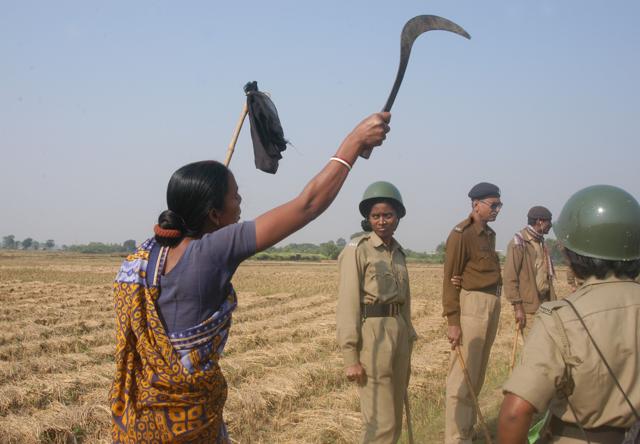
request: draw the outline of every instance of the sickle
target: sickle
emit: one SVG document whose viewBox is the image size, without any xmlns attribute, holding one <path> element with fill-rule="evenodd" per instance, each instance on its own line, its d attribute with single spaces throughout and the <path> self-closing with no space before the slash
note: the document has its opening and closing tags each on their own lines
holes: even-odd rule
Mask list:
<svg viewBox="0 0 640 444">
<path fill-rule="evenodd" d="M 409 20 L 405 25 L 401 34 L 401 42 L 400 61 L 395 81 L 386 103 L 382 111 L 386 112 L 390 111 L 392 107 L 401 84 L 406 70 L 414 41 L 422 34 L 428 31 L 437 30 L 449 31 L 470 39 L 470 35 L 461 27 L 455 23 L 447 19 L 432 15 L 419 15 Z M 365 158 L 369 157 L 371 153 L 371 148 L 362 152 L 361 156 Z"/>
</svg>

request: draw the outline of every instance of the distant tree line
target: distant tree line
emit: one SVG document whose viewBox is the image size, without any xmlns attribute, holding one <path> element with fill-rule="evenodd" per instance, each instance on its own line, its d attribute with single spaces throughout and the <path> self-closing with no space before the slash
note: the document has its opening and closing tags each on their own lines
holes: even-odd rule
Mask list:
<svg viewBox="0 0 640 444">
<path fill-rule="evenodd" d="M 282 247 L 272 247 L 255 255 L 253 259 L 260 260 L 313 261 L 330 260 L 336 260 L 347 243 L 344 238 L 340 238 L 335 241 L 331 240 L 318 245 L 311 243 L 292 243 Z M 22 240 L 16 240 L 14 235 L 7 235 L 2 238 L 1 249 L 10 250 L 50 250 L 57 249 L 66 251 L 90 254 L 112 254 L 133 252 L 136 248 L 136 240 L 128 239 L 121 244 L 111 243 L 91 242 L 87 244 L 56 246 L 55 241 L 51 239 L 41 242 L 28 237 Z M 420 262 L 438 264 L 444 263 L 446 245 L 444 241 L 437 245 L 434 252 L 418 252 L 405 248 L 404 250 L 408 260 L 415 262 Z M 566 259 L 557 240 L 549 238 L 545 242 L 553 261 L 557 265 L 566 265 Z M 356 232 L 351 235 L 350 239 L 356 238 L 365 232 Z M 505 258 L 500 254 L 501 262 Z"/>
<path fill-rule="evenodd" d="M 99 242 L 91 242 L 87 244 L 71 245 L 70 246 L 64 245 L 62 246 L 62 250 L 66 251 L 90 254 L 101 254 L 124 253 L 134 252 L 136 249 L 136 244 L 135 240 L 125 240 L 122 244 L 112 243 L 107 244 Z"/>
<path fill-rule="evenodd" d="M 330 241 L 322 243 L 318 245 L 310 243 L 304 243 L 300 244 L 292 243 L 282 247 L 271 247 L 255 255 L 253 259 L 260 260 L 282 260 L 305 261 L 318 261 L 328 259 L 337 259 L 340 253 L 347 243 L 345 239 L 340 238 L 335 241 Z"/>
<path fill-rule="evenodd" d="M 125 241 L 121 244 L 115 243 L 107 244 L 99 242 L 91 242 L 87 244 L 71 245 L 63 245 L 58 247 L 53 239 L 49 239 L 43 242 L 37 241 L 30 237 L 20 240 L 16 240 L 14 235 L 6 235 L 2 239 L 1 249 L 10 250 L 52 250 L 56 249 L 66 251 L 85 253 L 94 253 L 98 254 L 105 253 L 126 253 L 135 251 L 136 247 L 136 241 L 131 239 Z"/>
<path fill-rule="evenodd" d="M 16 240 L 14 235 L 6 235 L 8 236 L 3 236 L 2 241 L 0 248 L 4 249 L 13 250 L 50 250 L 55 248 L 55 242 L 52 238 L 42 242 L 35 240 L 30 237 L 28 237 L 22 240 Z"/>
<path fill-rule="evenodd" d="M 419 262 L 437 264 L 443 264 L 445 259 L 446 246 L 446 242 L 443 241 L 438 244 L 433 252 L 417 252 L 407 248 L 404 248 L 405 253 L 408 260 L 414 262 Z M 546 238 L 545 244 L 555 265 L 567 265 L 566 258 L 562 250 L 560 243 L 554 238 Z M 335 244 L 339 248 L 337 252 L 331 244 L 332 242 L 321 244 L 330 249 L 334 253 L 330 256 L 324 255 L 326 259 L 336 259 L 346 244 L 341 242 L 344 239 L 339 239 Z M 286 247 L 292 253 L 301 253 L 303 252 L 296 249 L 300 245 L 319 247 L 312 244 L 291 244 Z M 349 237 L 352 239 L 364 234 L 364 232 L 356 232 Z M 503 264 L 505 257 L 502 252 L 498 252 L 499 259 Z M 315 252 L 322 255 L 323 251 Z"/>
<path fill-rule="evenodd" d="M 348 242 L 344 238 L 340 238 L 335 241 L 330 241 L 319 244 L 305 243 L 300 244 L 292 243 L 282 247 L 272 247 L 255 255 L 253 259 L 260 260 L 274 260 L 307 261 L 334 260 L 338 257 Z M 405 248 L 404 251 L 409 261 L 439 264 L 444 263 L 444 247 L 445 243 L 441 242 L 433 253 L 423 252 L 417 252 Z M 363 232 L 356 232 L 351 235 L 349 239 L 353 239 L 365 233 Z"/>
</svg>

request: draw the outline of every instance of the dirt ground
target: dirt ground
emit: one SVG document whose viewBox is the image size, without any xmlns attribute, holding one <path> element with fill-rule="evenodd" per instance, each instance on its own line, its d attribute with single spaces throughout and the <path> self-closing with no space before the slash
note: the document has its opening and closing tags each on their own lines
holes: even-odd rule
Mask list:
<svg viewBox="0 0 640 444">
<path fill-rule="evenodd" d="M 35 252 L 0 252 L 0 432 L 0 443 L 109 443 L 110 414 L 106 403 L 113 372 L 114 326 L 111 285 L 122 257 Z M 229 394 L 225 415 L 233 442 L 246 443 L 355 443 L 360 432 L 359 404 L 355 388 L 343 378 L 341 358 L 335 342 L 335 317 L 337 274 L 337 263 L 271 263 L 247 261 L 239 269 L 233 281 L 240 297 L 229 341 L 221 365 L 229 384 Z M 411 264 L 409 268 L 413 302 L 413 323 L 420 337 L 413 352 L 410 394 L 416 443 L 441 442 L 444 384 L 449 352 L 440 305 L 442 267 Z M 493 350 L 491 365 L 481 399 L 482 409 L 492 428 L 501 397 L 500 385 L 507 376 L 514 331 L 511 307 L 504 304 L 500 331 Z M 569 293 L 562 277 L 557 287 L 561 295 Z"/>
</svg>

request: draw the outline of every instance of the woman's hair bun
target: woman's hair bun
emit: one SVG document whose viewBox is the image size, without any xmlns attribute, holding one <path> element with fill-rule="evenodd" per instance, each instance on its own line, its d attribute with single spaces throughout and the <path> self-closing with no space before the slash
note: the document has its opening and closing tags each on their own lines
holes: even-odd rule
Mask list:
<svg viewBox="0 0 640 444">
<path fill-rule="evenodd" d="M 183 218 L 172 210 L 168 209 L 163 211 L 158 218 L 158 224 L 161 228 L 166 229 L 174 229 L 178 230 L 182 232 L 185 230 L 185 223 Z"/>
<path fill-rule="evenodd" d="M 154 227 L 155 239 L 160 245 L 172 247 L 178 245 L 185 236 L 186 226 L 183 218 L 178 214 L 169 209 L 162 212 L 158 218 L 158 224 Z"/>
<path fill-rule="evenodd" d="M 362 230 L 366 232 L 370 232 L 373 231 L 372 227 L 368 219 L 363 219 L 361 222 L 361 226 Z"/>
</svg>

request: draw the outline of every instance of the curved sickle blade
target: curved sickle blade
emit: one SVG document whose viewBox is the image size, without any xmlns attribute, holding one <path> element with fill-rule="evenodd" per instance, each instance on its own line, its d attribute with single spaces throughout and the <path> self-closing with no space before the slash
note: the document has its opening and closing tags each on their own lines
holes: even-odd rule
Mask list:
<svg viewBox="0 0 640 444">
<path fill-rule="evenodd" d="M 420 15 L 409 20 L 405 25 L 401 34 L 401 43 L 400 62 L 395 81 L 390 94 L 382 111 L 387 112 L 391 110 L 405 73 L 414 41 L 422 34 L 428 31 L 437 30 L 449 31 L 470 39 L 470 35 L 461 27 L 455 23 L 447 19 L 441 17 L 430 15 Z"/>
</svg>

